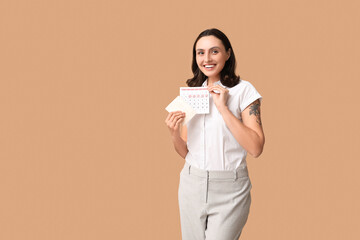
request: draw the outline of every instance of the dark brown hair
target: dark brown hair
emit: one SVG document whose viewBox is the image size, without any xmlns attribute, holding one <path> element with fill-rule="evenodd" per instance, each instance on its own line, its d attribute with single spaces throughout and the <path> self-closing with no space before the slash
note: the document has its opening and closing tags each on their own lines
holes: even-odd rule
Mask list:
<svg viewBox="0 0 360 240">
<path fill-rule="evenodd" d="M 236 66 L 236 62 L 235 55 L 229 40 L 225 34 L 218 29 L 212 28 L 213 29 L 208 29 L 201 32 L 195 41 L 193 48 L 192 71 L 194 75 L 193 78 L 187 80 L 186 83 L 190 87 L 202 86 L 203 82 L 206 80 L 207 76 L 202 73 L 197 64 L 196 59 L 196 45 L 199 39 L 205 36 L 213 36 L 221 40 L 227 52 L 230 48 L 230 58 L 226 61 L 224 66 L 220 74 L 220 80 L 222 84 L 230 88 L 236 85 L 240 82 L 240 76 L 236 75 L 235 72 Z"/>
</svg>

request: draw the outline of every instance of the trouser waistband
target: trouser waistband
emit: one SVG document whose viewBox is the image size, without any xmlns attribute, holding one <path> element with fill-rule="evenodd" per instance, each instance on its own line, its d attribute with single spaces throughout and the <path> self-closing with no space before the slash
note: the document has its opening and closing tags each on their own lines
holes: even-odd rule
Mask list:
<svg viewBox="0 0 360 240">
<path fill-rule="evenodd" d="M 187 162 L 185 161 L 184 169 L 187 173 L 191 175 L 192 174 L 201 177 L 211 179 L 235 179 L 243 177 L 248 177 L 248 171 L 247 166 L 244 167 L 242 166 L 233 171 L 226 170 L 222 171 L 204 170 L 197 168 L 191 165 Z"/>
</svg>

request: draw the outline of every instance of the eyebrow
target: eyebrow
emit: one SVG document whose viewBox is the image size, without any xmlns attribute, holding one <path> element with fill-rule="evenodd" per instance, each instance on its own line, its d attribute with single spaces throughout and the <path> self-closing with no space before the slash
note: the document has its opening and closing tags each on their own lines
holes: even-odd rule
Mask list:
<svg viewBox="0 0 360 240">
<path fill-rule="evenodd" d="M 210 50 L 216 48 L 220 49 L 220 47 L 216 46 L 212 47 L 211 46 Z M 205 49 L 196 49 L 196 51 L 203 50 Z"/>
</svg>

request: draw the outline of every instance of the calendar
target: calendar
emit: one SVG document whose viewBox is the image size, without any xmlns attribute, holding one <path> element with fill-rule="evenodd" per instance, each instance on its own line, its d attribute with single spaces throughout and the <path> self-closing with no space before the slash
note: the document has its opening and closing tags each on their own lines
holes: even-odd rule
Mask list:
<svg viewBox="0 0 360 240">
<path fill-rule="evenodd" d="M 209 112 L 209 96 L 210 94 L 206 87 L 181 87 L 180 90 L 180 96 L 195 110 L 197 114 L 208 114 Z"/>
</svg>

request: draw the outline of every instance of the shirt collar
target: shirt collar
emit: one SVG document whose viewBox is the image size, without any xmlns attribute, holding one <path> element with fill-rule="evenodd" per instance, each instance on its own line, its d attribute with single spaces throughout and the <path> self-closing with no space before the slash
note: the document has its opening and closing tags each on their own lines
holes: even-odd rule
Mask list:
<svg viewBox="0 0 360 240">
<path fill-rule="evenodd" d="M 216 86 L 217 84 L 226 89 L 229 87 L 224 86 L 221 82 L 220 80 L 214 83 Z M 207 79 L 203 82 L 202 87 L 207 87 L 207 80 L 209 79 Z"/>
</svg>

